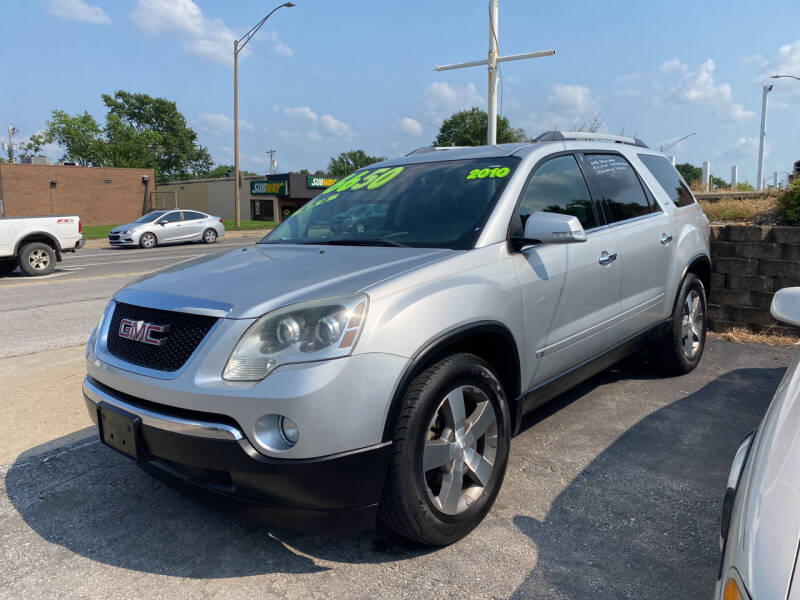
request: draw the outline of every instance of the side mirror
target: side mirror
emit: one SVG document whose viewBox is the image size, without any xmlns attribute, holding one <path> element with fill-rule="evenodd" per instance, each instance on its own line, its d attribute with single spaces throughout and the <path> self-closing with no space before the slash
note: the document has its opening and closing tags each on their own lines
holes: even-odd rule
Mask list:
<svg viewBox="0 0 800 600">
<path fill-rule="evenodd" d="M 772 315 L 775 319 L 790 325 L 800 326 L 800 287 L 782 288 L 776 292 L 772 301 L 770 311 Z"/>
<path fill-rule="evenodd" d="M 524 230 L 524 238 L 512 238 L 512 242 L 521 247 L 525 245 L 540 243 L 570 243 L 583 242 L 587 240 L 585 232 L 577 217 L 565 214 L 544 212 L 534 212 L 528 218 Z"/>
</svg>

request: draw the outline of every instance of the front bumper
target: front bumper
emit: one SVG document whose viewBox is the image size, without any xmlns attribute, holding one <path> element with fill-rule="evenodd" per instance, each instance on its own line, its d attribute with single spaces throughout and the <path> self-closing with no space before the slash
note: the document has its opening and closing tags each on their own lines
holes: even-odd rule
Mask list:
<svg viewBox="0 0 800 600">
<path fill-rule="evenodd" d="M 97 424 L 99 403 L 105 403 L 139 417 L 142 448 L 139 464 L 154 476 L 208 503 L 251 519 L 277 526 L 316 532 L 348 532 L 371 529 L 375 526 L 378 506 L 389 461 L 391 447 L 388 443 L 325 457 L 310 459 L 279 459 L 263 456 L 251 445 L 236 422 L 220 415 L 181 410 L 136 399 L 116 391 L 87 376 L 84 381 L 83 392 L 89 415 Z"/>
</svg>

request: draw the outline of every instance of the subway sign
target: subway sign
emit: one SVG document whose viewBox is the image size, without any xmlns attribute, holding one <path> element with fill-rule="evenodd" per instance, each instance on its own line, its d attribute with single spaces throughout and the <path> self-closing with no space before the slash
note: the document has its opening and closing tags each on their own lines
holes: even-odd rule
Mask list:
<svg viewBox="0 0 800 600">
<path fill-rule="evenodd" d="M 307 176 L 307 188 L 325 188 L 329 187 L 338 181 L 338 179 L 334 178 L 317 177 L 313 176 Z"/>
<path fill-rule="evenodd" d="M 287 180 L 269 181 L 259 180 L 261 181 L 250 181 L 250 191 L 251 195 L 276 195 L 283 196 L 288 195 L 287 187 L 288 189 Z"/>
</svg>

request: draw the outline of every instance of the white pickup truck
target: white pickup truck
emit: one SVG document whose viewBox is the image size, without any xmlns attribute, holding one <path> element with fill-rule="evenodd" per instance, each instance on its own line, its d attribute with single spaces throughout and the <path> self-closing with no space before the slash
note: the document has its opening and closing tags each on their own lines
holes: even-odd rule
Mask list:
<svg viewBox="0 0 800 600">
<path fill-rule="evenodd" d="M 47 275 L 53 271 L 57 261 L 62 261 L 62 252 L 74 252 L 83 246 L 85 242 L 82 236 L 82 225 L 79 216 L 48 216 L 46 217 L 18 217 L 0 218 L 0 276 L 9 274 L 18 267 L 27 274 L 33 276 Z"/>
</svg>

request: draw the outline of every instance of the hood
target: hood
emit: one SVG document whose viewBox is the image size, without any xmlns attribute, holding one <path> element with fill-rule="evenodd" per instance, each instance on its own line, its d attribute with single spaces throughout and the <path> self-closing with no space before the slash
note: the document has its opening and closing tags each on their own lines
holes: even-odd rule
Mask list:
<svg viewBox="0 0 800 600">
<path fill-rule="evenodd" d="M 461 252 L 452 250 L 385 247 L 257 244 L 252 246 L 205 256 L 184 262 L 146 276 L 117 293 L 114 299 L 159 308 L 171 307 L 178 298 L 183 309 L 189 312 L 202 312 L 192 309 L 195 303 L 198 307 L 218 307 L 230 318 L 256 318 L 273 309 L 303 300 L 357 292 L 386 279 Z"/>
<path fill-rule="evenodd" d="M 136 223 L 132 222 L 127 224 L 121 225 L 116 227 L 111 230 L 111 233 L 118 233 L 122 231 L 135 229 L 135 228 L 154 224 L 152 223 Z"/>
</svg>

